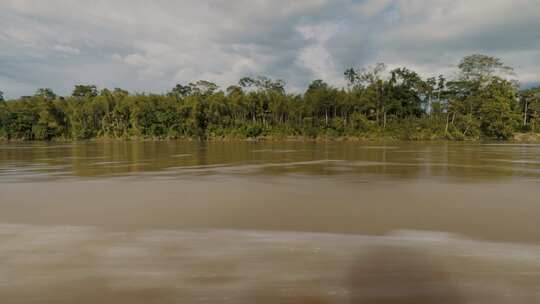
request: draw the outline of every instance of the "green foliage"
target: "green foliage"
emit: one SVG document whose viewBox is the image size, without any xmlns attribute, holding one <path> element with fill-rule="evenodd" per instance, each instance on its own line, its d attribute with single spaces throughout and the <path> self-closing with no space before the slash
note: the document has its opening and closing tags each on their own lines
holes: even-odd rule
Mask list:
<svg viewBox="0 0 540 304">
<path fill-rule="evenodd" d="M 37 124 L 38 118 L 38 114 L 33 106 L 30 102 L 25 100 L 12 104 L 8 104 L 6 111 L 8 111 L 5 124 L 5 128 L 7 135 L 7 139 L 15 139 L 30 140 L 34 139 L 32 129 L 35 124 Z"/>
<path fill-rule="evenodd" d="M 263 135 L 264 131 L 264 127 L 259 124 L 248 124 L 245 128 L 243 133 L 244 133 L 245 136 L 249 138 L 255 138 L 260 136 Z"/>
<path fill-rule="evenodd" d="M 463 58 L 458 65 L 461 73 L 461 78 L 466 80 L 475 82 L 478 81 L 489 81 L 491 77 L 496 76 L 496 74 L 504 75 L 512 73 L 513 69 L 510 67 L 504 65 L 502 61 L 498 58 L 481 54 L 473 54 Z"/>
<path fill-rule="evenodd" d="M 513 133 L 513 118 L 511 114 L 510 110 L 506 103 L 502 103 L 497 100 L 490 100 L 483 104 L 481 111 L 483 116 L 481 122 L 481 127 L 483 134 L 489 137 L 500 139 L 508 139 L 512 137 Z"/>
<path fill-rule="evenodd" d="M 34 139 L 39 140 L 50 140 L 56 137 L 61 137 L 64 133 L 64 125 L 65 127 L 64 117 L 63 113 L 54 105 L 52 101 L 48 100 L 39 100 L 37 106 L 39 110 L 38 115 L 38 119 L 37 123 L 33 125 L 32 130 L 33 135 Z"/>
<path fill-rule="evenodd" d="M 74 97 L 81 98 L 89 98 L 96 97 L 98 94 L 97 87 L 94 85 L 76 85 L 72 93 L 73 98 Z"/>
<path fill-rule="evenodd" d="M 481 119 L 481 129 L 484 135 L 492 138 L 503 139 L 508 139 L 512 137 L 513 133 L 513 129 L 517 116 L 512 110 L 512 104 L 515 99 L 515 90 L 510 82 L 500 79 L 496 79 L 486 87 L 482 93 L 482 98 L 483 102 L 480 109 Z"/>
<path fill-rule="evenodd" d="M 351 115 L 350 120 L 350 127 L 355 134 L 358 134 L 372 132 L 377 128 L 375 123 L 367 118 L 364 114 L 356 112 Z"/>
<path fill-rule="evenodd" d="M 51 89 L 47 88 L 41 88 L 37 90 L 34 96 L 45 100 L 52 100 L 56 99 L 56 95 Z"/>
<path fill-rule="evenodd" d="M 526 130 L 536 132 L 540 132 L 540 87 L 535 87 L 522 91 L 520 95 L 520 104 L 519 106 L 523 114 L 522 119 L 522 128 Z"/>
<path fill-rule="evenodd" d="M 34 95 L 6 102 L 0 101 L 0 138 L 16 140 L 86 139 L 99 137 L 114 138 L 242 138 L 303 136 L 311 138 L 353 136 L 365 138 L 387 137 L 411 140 L 449 139 L 458 140 L 482 138 L 510 139 L 515 131 L 540 131 L 540 88 L 534 88 L 518 93 L 515 83 L 503 77 L 512 71 L 497 58 L 481 55 L 472 55 L 464 58 L 459 64 L 459 76 L 448 81 L 442 76 L 424 79 L 417 73 L 406 68 L 398 68 L 385 73 L 384 63 L 365 69 L 348 69 L 344 75 L 348 84 L 347 88 L 336 88 L 321 80 L 312 81 L 304 94 L 287 94 L 285 81 L 262 77 L 246 77 L 222 92 L 215 83 L 202 80 L 184 85 L 178 84 L 167 94 L 132 94 L 119 88 L 98 90 L 95 85 L 76 85 L 70 97 L 59 97 L 49 88 L 38 89 Z"/>
</svg>

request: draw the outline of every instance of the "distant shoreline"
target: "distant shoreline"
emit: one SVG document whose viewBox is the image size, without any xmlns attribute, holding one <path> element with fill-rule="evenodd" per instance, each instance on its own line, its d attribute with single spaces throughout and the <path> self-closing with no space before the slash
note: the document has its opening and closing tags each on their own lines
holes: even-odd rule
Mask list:
<svg viewBox="0 0 540 304">
<path fill-rule="evenodd" d="M 44 142 L 52 143 L 73 142 L 155 142 L 176 141 L 199 142 L 295 142 L 371 142 L 375 143 L 386 142 L 442 142 L 450 142 L 454 143 L 465 142 L 488 142 L 513 143 L 540 143 L 540 133 L 515 133 L 513 138 L 505 140 L 498 140 L 490 138 L 469 138 L 457 140 L 456 139 L 440 138 L 406 139 L 389 136 L 372 137 L 350 136 L 319 136 L 315 137 L 299 136 L 264 136 L 244 138 L 240 137 L 227 137 L 211 136 L 204 138 L 191 137 L 169 138 L 135 137 L 137 136 L 127 137 L 97 137 L 86 139 L 70 139 L 56 138 L 46 141 L 40 140 L 10 139 L 0 138 L 0 143 L 21 143 Z"/>
<path fill-rule="evenodd" d="M 540 123 L 540 86 L 522 90 L 512 79 L 512 69 L 504 65 L 499 58 L 478 54 L 465 56 L 458 64 L 458 74 L 448 79 L 444 76 L 422 78 L 420 74 L 405 67 L 395 68 L 386 73 L 383 62 L 368 68 L 350 68 L 343 73 L 348 87 L 335 87 L 319 79 L 313 80 L 304 93 L 286 91 L 286 81 L 262 76 L 241 78 L 238 82 L 223 89 L 211 81 L 201 80 L 184 85 L 178 84 L 168 92 L 161 94 L 131 93 L 120 88 L 98 90 L 96 85 L 76 84 L 71 96 L 58 96 L 49 88 L 39 88 L 34 95 L 4 102 L 0 93 L 0 138 L 31 140 L 49 140 L 109 138 L 134 139 L 276 140 L 295 138 L 303 140 L 398 140 L 427 141 L 437 140 L 474 141 L 480 140 L 539 141 Z"/>
</svg>

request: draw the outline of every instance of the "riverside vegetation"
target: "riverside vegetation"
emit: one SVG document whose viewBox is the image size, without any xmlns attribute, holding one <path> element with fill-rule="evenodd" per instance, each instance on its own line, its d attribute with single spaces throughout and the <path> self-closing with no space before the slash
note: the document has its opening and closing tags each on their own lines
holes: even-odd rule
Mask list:
<svg viewBox="0 0 540 304">
<path fill-rule="evenodd" d="M 242 78 L 239 83 L 222 90 L 214 83 L 203 80 L 185 85 L 178 84 L 167 94 L 132 94 L 120 88 L 99 90 L 93 85 L 76 85 L 71 96 L 65 97 L 57 96 L 51 89 L 41 88 L 33 95 L 5 101 L 0 91 L 0 138 L 7 140 L 60 140 L 102 138 L 141 138 L 164 139 L 189 138 L 209 139 L 216 138 L 281 138 L 291 136 L 310 138 L 331 138 L 345 137 L 369 139 L 386 138 L 413 140 L 447 139 L 452 140 L 494 139 L 505 140 L 512 139 L 515 133 L 540 132 L 540 86 L 521 91 L 511 67 L 506 67 L 499 58 L 477 54 L 465 57 L 459 62 L 456 75 L 448 79 L 444 75 L 423 79 L 418 73 L 406 68 L 398 68 L 387 72 L 384 64 L 378 64 L 373 67 L 359 69 L 351 68 L 344 72 L 347 88 L 335 88 L 321 80 L 314 80 L 303 94 L 286 93 L 285 82 L 264 77 Z"/>
</svg>

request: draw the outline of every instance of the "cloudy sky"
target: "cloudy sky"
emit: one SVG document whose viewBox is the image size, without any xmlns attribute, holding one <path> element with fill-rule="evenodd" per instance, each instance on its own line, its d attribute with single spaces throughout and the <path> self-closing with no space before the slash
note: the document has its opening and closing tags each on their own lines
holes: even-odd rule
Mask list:
<svg viewBox="0 0 540 304">
<path fill-rule="evenodd" d="M 287 80 L 289 90 L 302 90 L 313 79 L 319 78 L 336 85 L 343 85 L 342 74 L 347 67 L 359 67 L 384 62 L 391 67 L 405 65 L 425 75 L 445 74 L 451 76 L 459 59 L 465 55 L 478 52 L 498 56 L 515 69 L 522 84 L 538 83 L 540 79 L 540 0 L 176 0 L 0 0 L 0 89 L 10 98 L 31 94 L 39 87 L 49 87 L 59 94 L 68 94 L 75 84 L 83 83 L 112 88 L 117 87 L 139 92 L 165 92 L 175 84 L 202 79 L 213 81 L 223 86 L 234 83 L 242 76 L 264 75 Z"/>
</svg>

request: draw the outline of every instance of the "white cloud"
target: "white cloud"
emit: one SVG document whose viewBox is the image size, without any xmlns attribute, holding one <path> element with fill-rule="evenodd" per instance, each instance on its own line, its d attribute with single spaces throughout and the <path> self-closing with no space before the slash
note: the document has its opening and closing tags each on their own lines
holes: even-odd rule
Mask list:
<svg viewBox="0 0 540 304">
<path fill-rule="evenodd" d="M 123 59 L 124 62 L 130 65 L 139 66 L 145 66 L 149 64 L 149 60 L 139 54 L 132 54 L 125 56 Z"/>
<path fill-rule="evenodd" d="M 390 66 L 406 65 L 425 74 L 451 73 L 452 67 L 462 56 L 476 51 L 498 56 L 515 67 L 523 82 L 532 82 L 539 78 L 540 60 L 537 51 L 540 47 L 540 0 L 494 0 L 490 1 L 446 0 L 186 0 L 106 0 L 85 1 L 81 0 L 1 0 L 0 5 L 0 89 L 12 97 L 33 93 L 36 87 L 48 86 L 63 94 L 68 93 L 76 82 L 87 82 L 110 87 L 119 86 L 130 90 L 164 92 L 176 83 L 205 79 L 216 82 L 223 86 L 236 82 L 241 76 L 261 74 L 290 81 L 289 88 L 303 88 L 313 79 L 320 78 L 337 85 L 343 84 L 342 73 L 346 67 L 368 65 L 382 60 Z"/>
<path fill-rule="evenodd" d="M 80 50 L 77 48 L 72 47 L 65 45 L 64 45 L 57 44 L 52 47 L 52 50 L 56 51 L 64 55 L 78 55 L 80 54 Z"/>
<path fill-rule="evenodd" d="M 340 24 L 330 23 L 322 23 L 324 24 L 310 25 L 304 25 L 297 27 L 297 31 L 301 33 L 304 38 L 312 43 L 301 49 L 297 58 L 297 63 L 312 71 L 315 78 L 323 79 L 335 85 L 343 85 L 342 74 L 335 65 L 334 59 L 328 50 L 326 45 L 335 34 L 342 30 L 342 26 Z"/>
</svg>

